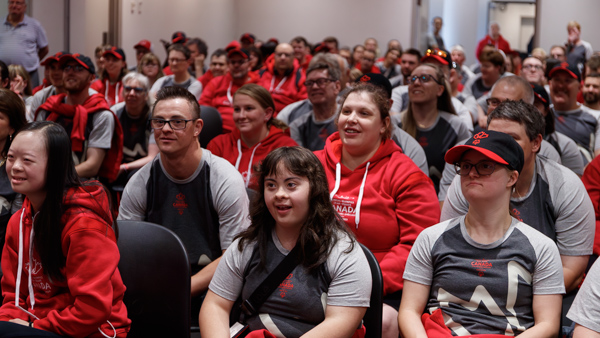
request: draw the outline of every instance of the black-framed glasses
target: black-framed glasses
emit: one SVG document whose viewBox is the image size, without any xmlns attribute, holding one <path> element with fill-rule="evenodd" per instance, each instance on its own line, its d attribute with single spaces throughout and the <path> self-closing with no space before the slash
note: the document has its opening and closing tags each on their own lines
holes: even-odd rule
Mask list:
<svg viewBox="0 0 600 338">
<path fill-rule="evenodd" d="M 186 128 L 188 122 L 198 120 L 196 119 L 176 119 L 168 120 L 156 118 L 152 118 L 151 120 L 150 118 L 150 125 L 151 129 L 155 130 L 156 129 L 162 129 L 166 124 L 170 124 L 169 125 L 172 130 L 182 130 Z"/>
<path fill-rule="evenodd" d="M 140 94 L 146 91 L 146 89 L 141 87 L 137 87 L 125 86 L 123 87 L 126 93 L 129 93 L 133 89 L 136 94 Z"/>
<path fill-rule="evenodd" d="M 418 79 L 422 84 L 427 83 L 432 80 L 438 84 L 439 85 L 441 85 L 440 81 L 439 81 L 432 75 L 428 74 L 425 74 L 421 75 L 414 75 L 408 79 L 409 84 L 414 84 Z"/>
<path fill-rule="evenodd" d="M 328 78 L 320 78 L 316 80 L 308 80 L 304 82 L 305 87 L 309 88 L 313 86 L 316 83 L 318 87 L 322 87 L 330 82 L 336 81 L 335 80 Z"/>
<path fill-rule="evenodd" d="M 484 176 L 491 175 L 495 169 L 496 163 L 492 161 L 482 161 L 475 164 L 463 161 L 464 162 L 455 163 L 455 170 L 458 175 L 463 176 L 468 176 L 472 168 L 474 168 L 479 176 Z"/>
</svg>

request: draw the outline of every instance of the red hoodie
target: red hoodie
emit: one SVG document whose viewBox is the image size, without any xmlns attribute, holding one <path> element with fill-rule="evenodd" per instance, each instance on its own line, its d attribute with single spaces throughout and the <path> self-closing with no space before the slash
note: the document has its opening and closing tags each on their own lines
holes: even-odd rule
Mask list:
<svg viewBox="0 0 600 338">
<path fill-rule="evenodd" d="M 90 88 L 96 91 L 104 96 L 109 106 L 110 107 L 125 100 L 122 94 L 123 86 L 121 81 L 111 84 L 108 79 L 102 80 L 103 79 L 98 79 L 91 84 Z"/>
<path fill-rule="evenodd" d="M 5 321 L 16 318 L 24 320 L 34 319 L 33 323 L 34 327 L 63 336 L 78 337 L 104 337 L 98 328 L 107 336 L 112 337 L 115 333 L 110 325 L 115 327 L 117 337 L 125 337 L 130 327 L 131 322 L 127 317 L 127 311 L 122 301 L 125 289 L 117 267 L 120 256 L 112 226 L 112 218 L 106 193 L 99 182 L 90 186 L 70 188 L 63 201 L 65 210 L 62 219 L 64 226 L 62 233 L 62 251 L 66 258 L 66 266 L 60 270 L 66 281 L 52 281 L 44 274 L 38 254 L 34 249 L 30 258 L 30 237 L 32 233 L 32 219 L 30 201 L 26 198 L 21 209 L 12 216 L 7 227 L 6 240 L 1 263 L 4 275 L 2 279 L 3 304 L 0 310 L 0 320 Z M 15 306 L 16 291 L 17 287 L 19 291 L 19 305 L 40 319 L 35 319 Z M 19 239 L 22 235 L 23 248 L 19 251 Z M 19 283 L 17 274 L 19 268 L 23 272 Z M 27 283 L 31 266 L 32 284 Z M 34 296 L 33 302 L 28 287 L 32 288 Z M 19 267 L 19 257 L 23 259 Z M 19 230 L 22 222 L 22 231 Z"/>
<path fill-rule="evenodd" d="M 477 60 L 479 60 L 480 54 L 483 48 L 487 45 L 493 45 L 496 49 L 501 50 L 505 53 L 507 53 L 511 52 L 511 49 L 508 41 L 503 38 L 502 35 L 499 35 L 498 40 L 494 40 L 488 33 L 482 40 L 480 40 L 476 49 L 476 56 Z"/>
<path fill-rule="evenodd" d="M 343 146 L 338 132 L 334 132 L 327 140 L 324 150 L 315 152 L 325 169 L 334 207 L 342 217 L 356 236 L 357 240 L 365 245 L 374 253 L 381 267 L 384 283 L 384 295 L 389 295 L 403 289 L 403 274 L 409 253 L 416 238 L 423 229 L 439 222 L 440 209 L 432 182 L 401 150 L 394 142 L 388 139 L 384 140 L 373 157 L 352 171 L 340 162 Z M 336 173 L 339 169 L 339 182 L 336 182 Z"/>
<path fill-rule="evenodd" d="M 280 111 L 286 106 L 292 103 L 303 100 L 307 98 L 307 93 L 304 84 L 305 78 L 305 74 L 299 66 L 298 60 L 294 59 L 294 66 L 292 70 L 288 70 L 285 74 L 279 75 L 280 74 L 275 75 L 274 62 L 267 65 L 267 67 L 258 71 L 260 78 L 257 83 L 270 91 L 275 104 L 277 114 Z"/>
<path fill-rule="evenodd" d="M 229 133 L 235 129 L 232 116 L 233 116 L 233 108 L 232 103 L 234 94 L 241 86 L 236 85 L 233 81 L 231 74 L 228 71 L 225 75 L 213 78 L 203 90 L 199 102 L 200 105 L 211 106 L 217 109 L 221 115 L 223 122 L 223 133 Z M 258 79 L 256 74 L 249 72 L 245 83 L 256 83 Z"/>
<path fill-rule="evenodd" d="M 259 143 L 250 149 L 241 139 L 239 130 L 235 128 L 232 133 L 224 134 L 217 136 L 210 142 L 206 148 L 216 155 L 228 160 L 242 175 L 247 188 L 258 190 L 258 183 L 256 177 L 252 176 L 252 169 L 261 161 L 273 150 L 280 147 L 289 146 L 297 146 L 297 143 L 280 129 L 272 125 L 269 130 L 269 134 Z"/>
</svg>

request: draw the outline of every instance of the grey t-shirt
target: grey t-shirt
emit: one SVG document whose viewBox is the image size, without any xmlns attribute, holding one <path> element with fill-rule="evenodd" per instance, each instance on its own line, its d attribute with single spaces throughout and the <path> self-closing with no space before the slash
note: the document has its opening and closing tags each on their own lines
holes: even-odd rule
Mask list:
<svg viewBox="0 0 600 338">
<path fill-rule="evenodd" d="M 511 209 L 518 218 L 544 234 L 556 242 L 561 255 L 575 256 L 592 254 L 595 229 L 595 216 L 592 203 L 582 182 L 570 169 L 537 155 L 535 165 L 535 172 L 528 193 L 520 198 L 511 198 Z M 461 192 L 460 177 L 457 175 L 452 182 L 442 209 L 441 217 L 442 221 L 454 218 L 466 214 L 470 205 Z"/>
<path fill-rule="evenodd" d="M 248 322 L 252 330 L 265 328 L 278 336 L 299 336 L 309 330 L 323 320 L 327 306 L 369 307 L 372 280 L 369 265 L 359 244 L 355 241 L 353 250 L 348 253 L 344 252 L 349 248 L 349 237 L 339 234 L 340 238 L 329 254 L 325 263 L 324 276 L 315 277 L 307 274 L 303 266 L 297 266 L 285 281 L 281 283 L 276 291 L 270 295 L 260 308 L 257 316 L 249 318 Z M 289 253 L 281 244 L 274 230 L 268 250 L 269 258 L 266 263 L 266 271 L 257 268 L 253 253 L 256 243 L 248 243 L 240 253 L 238 246 L 239 239 L 234 241 L 224 254 L 210 283 L 209 289 L 224 298 L 234 302 L 240 295 L 246 299 L 262 281 Z"/>
<path fill-rule="evenodd" d="M 437 224 L 422 231 L 415 242 L 408 258 L 403 279 L 431 287 L 426 309 L 431 313 L 439 308 L 443 311 L 447 326 L 455 335 L 484 334 L 498 334 L 515 335 L 524 331 L 534 325 L 533 308 L 533 295 L 564 294 L 562 267 L 557 248 L 552 241 L 529 226 L 513 218 L 510 226 L 502 238 L 490 244 L 481 244 L 470 238 L 464 223 L 464 216 Z"/>
<path fill-rule="evenodd" d="M 600 333 L 600 260 L 597 260 L 587 274 L 583 284 L 580 289 L 570 309 L 567 314 L 567 317 L 576 323 L 589 329 Z"/>
<path fill-rule="evenodd" d="M 558 162 L 571 170 L 580 176 L 582 176 L 584 171 L 584 162 L 578 147 L 573 140 L 561 133 L 557 132 L 554 132 L 545 136 L 545 140 L 552 145 L 560 157 L 560 162 Z"/>
<path fill-rule="evenodd" d="M 171 86 L 178 86 L 186 89 L 195 96 L 197 100 L 199 100 L 203 89 L 202 87 L 202 83 L 192 76 L 189 79 L 182 83 L 176 83 L 174 80 L 174 75 L 168 75 L 160 78 L 154 83 L 150 91 L 150 97 L 155 98 L 157 92 L 164 87 Z"/>
<path fill-rule="evenodd" d="M 171 207 L 183 221 L 173 218 L 165 219 L 158 223 L 167 227 L 179 235 L 189 251 L 198 251 L 193 248 L 199 244 L 189 242 L 194 228 L 203 225 L 201 219 L 193 219 L 192 213 L 196 212 L 195 207 L 197 203 L 210 203 L 213 210 L 209 210 L 204 214 L 198 216 L 204 219 L 211 218 L 211 214 L 206 214 L 214 211 L 218 227 L 218 234 L 211 234 L 219 239 L 220 250 L 225 250 L 231 243 L 234 237 L 240 232 L 246 229 L 249 224 L 248 211 L 249 201 L 241 175 L 228 161 L 214 155 L 206 149 L 202 149 L 202 157 L 197 169 L 189 178 L 182 180 L 175 179 L 167 173 L 162 164 L 160 154 L 134 174 L 127 184 L 124 190 L 119 210 L 118 220 L 146 220 L 151 212 L 156 212 L 156 210 L 148 210 L 147 205 L 149 199 L 148 192 L 149 184 L 152 180 L 151 174 L 153 167 L 162 170 L 159 174 L 165 177 L 162 183 L 168 185 L 169 195 L 150 196 L 156 202 L 164 202 L 156 208 Z M 211 190 L 207 191 L 196 189 L 195 196 L 176 191 L 186 189 L 186 184 L 192 182 L 196 183 L 196 178 L 201 175 L 208 181 L 197 183 Z M 204 266 L 208 263 L 199 252 L 190 263 Z M 210 201 L 200 201 L 201 197 L 208 196 L 212 197 Z M 217 257 L 207 257 L 212 260 Z"/>
<path fill-rule="evenodd" d="M 589 163 L 594 157 L 594 151 L 600 148 L 600 124 L 599 120 L 600 116 L 597 111 L 589 109 L 582 105 L 580 108 L 569 111 L 560 111 L 552 110 L 555 116 L 555 130 L 574 140 L 581 152 L 584 159 L 585 164 Z"/>
<path fill-rule="evenodd" d="M 324 148 L 326 140 L 331 134 L 338 130 L 335 120 L 337 116 L 336 112 L 332 116 L 325 120 L 319 121 L 315 120 L 314 112 L 310 110 L 310 113 L 302 115 L 294 120 L 290 125 L 290 137 L 301 146 L 307 148 L 312 151 L 322 150 Z"/>
</svg>

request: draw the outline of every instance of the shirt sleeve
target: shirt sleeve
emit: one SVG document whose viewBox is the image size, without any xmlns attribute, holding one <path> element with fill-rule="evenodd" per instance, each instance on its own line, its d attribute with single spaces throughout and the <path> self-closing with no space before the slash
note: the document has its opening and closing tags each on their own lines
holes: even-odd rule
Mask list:
<svg viewBox="0 0 600 338">
<path fill-rule="evenodd" d="M 93 121 L 93 127 L 91 132 L 89 136 L 88 148 L 92 148 L 109 149 L 111 148 L 112 139 L 115 127 L 115 119 L 113 115 L 110 111 L 102 111 L 92 115 Z"/>
<path fill-rule="evenodd" d="M 434 242 L 434 238 L 432 238 L 432 232 L 435 231 L 435 233 L 439 232 L 441 236 L 442 230 L 440 227 L 440 223 L 424 230 L 417 238 L 410 252 L 406 265 L 403 277 L 406 280 L 421 284 L 431 286 L 433 279 L 433 265 L 431 252 Z"/>
<path fill-rule="evenodd" d="M 200 100 L 201 95 L 202 91 L 202 83 L 195 79 L 194 78 L 191 84 L 188 88 L 188 91 L 193 94 L 196 98 L 198 100 Z"/>
<path fill-rule="evenodd" d="M 600 261 L 596 261 L 589 271 L 570 309 L 567 314 L 567 317 L 576 323 L 589 329 L 600 333 L 600 323 L 597 318 L 600 318 Z"/>
<path fill-rule="evenodd" d="M 156 158 L 148 163 L 134 174 L 128 182 L 123 192 L 120 204 L 119 211 L 118 220 L 144 220 L 146 217 L 147 191 L 147 182 L 149 178 L 152 164 L 157 161 L 160 155 L 159 154 Z"/>
<path fill-rule="evenodd" d="M 254 246 L 255 245 L 246 243 L 246 246 L 241 253 L 238 249 L 238 245 L 239 239 L 237 239 L 227 249 L 220 261 L 209 285 L 209 289 L 219 296 L 231 301 L 236 301 L 241 294 L 244 280 L 244 271 L 247 264 L 251 257 Z"/>
</svg>

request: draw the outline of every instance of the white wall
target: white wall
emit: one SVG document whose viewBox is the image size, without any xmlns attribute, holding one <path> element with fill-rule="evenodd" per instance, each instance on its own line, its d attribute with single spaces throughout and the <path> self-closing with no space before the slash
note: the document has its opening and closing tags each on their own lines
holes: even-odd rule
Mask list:
<svg viewBox="0 0 600 338">
<path fill-rule="evenodd" d="M 87 0 L 70 0 L 70 14 L 71 18 L 70 27 L 70 52 L 83 54 L 93 59 L 94 51 L 97 46 L 102 44 L 102 33 L 108 31 L 109 23 L 109 1 Z"/>
<path fill-rule="evenodd" d="M 537 0 L 540 7 L 540 14 L 537 33 L 539 36 L 539 46 L 543 48 L 548 52 L 551 46 L 557 44 L 564 44 L 567 38 L 567 23 L 572 20 L 578 21 L 582 27 L 581 32 L 582 39 L 591 43 L 594 50 L 600 50 L 600 22 L 599 18 L 600 10 L 600 1 L 596 0 Z"/>
<path fill-rule="evenodd" d="M 135 13 L 131 13 L 131 1 L 123 0 L 122 8 L 121 44 L 127 55 L 128 65 L 133 65 L 135 61 L 135 51 L 133 46 L 142 39 L 147 39 L 152 42 L 154 51 L 163 62 L 166 55 L 160 39 L 170 41 L 172 34 L 177 31 L 184 31 L 188 37 L 200 37 L 208 44 L 210 51 L 219 48 L 224 48 L 231 40 L 239 38 L 234 29 L 235 21 L 234 0 L 171 0 L 167 1 L 159 0 L 145 0 L 139 8 L 140 1 L 136 1 Z M 271 30 L 278 30 L 275 26 Z"/>
<path fill-rule="evenodd" d="M 442 33 L 448 49 L 457 44 L 464 46 L 466 58 L 465 64 L 469 65 L 476 62 L 475 53 L 478 41 L 482 39 L 487 33 L 487 13 L 489 0 L 445 0 L 444 13 L 443 17 L 444 23 Z"/>
<path fill-rule="evenodd" d="M 387 42 L 392 39 L 398 39 L 404 48 L 409 48 L 411 39 L 411 15 L 413 8 L 413 1 L 405 0 L 373 0 L 369 1 L 359 0 L 244 0 L 235 0 L 235 16 L 234 35 L 229 39 L 237 39 L 245 32 L 252 32 L 258 39 L 266 40 L 272 37 L 278 38 L 280 42 L 288 42 L 297 35 L 301 35 L 311 42 L 318 42 L 328 35 L 337 36 L 341 46 L 347 45 L 351 47 L 357 44 L 362 44 L 366 38 L 371 37 L 377 38 L 381 52 L 385 52 Z"/>
<path fill-rule="evenodd" d="M 30 5 L 32 12 L 32 17 L 36 18 L 42 25 L 46 31 L 49 47 L 49 56 L 61 51 L 65 50 L 64 27 L 64 0 L 32 0 Z"/>
<path fill-rule="evenodd" d="M 496 4 L 495 9 L 490 12 L 490 22 L 496 21 L 501 28 L 501 34 L 510 44 L 511 48 L 522 51 L 526 51 L 527 45 L 531 36 L 528 37 L 525 42 L 521 41 L 521 20 L 523 17 L 530 18 L 535 18 L 535 4 L 522 3 L 522 4 L 509 3 L 507 4 Z"/>
</svg>

